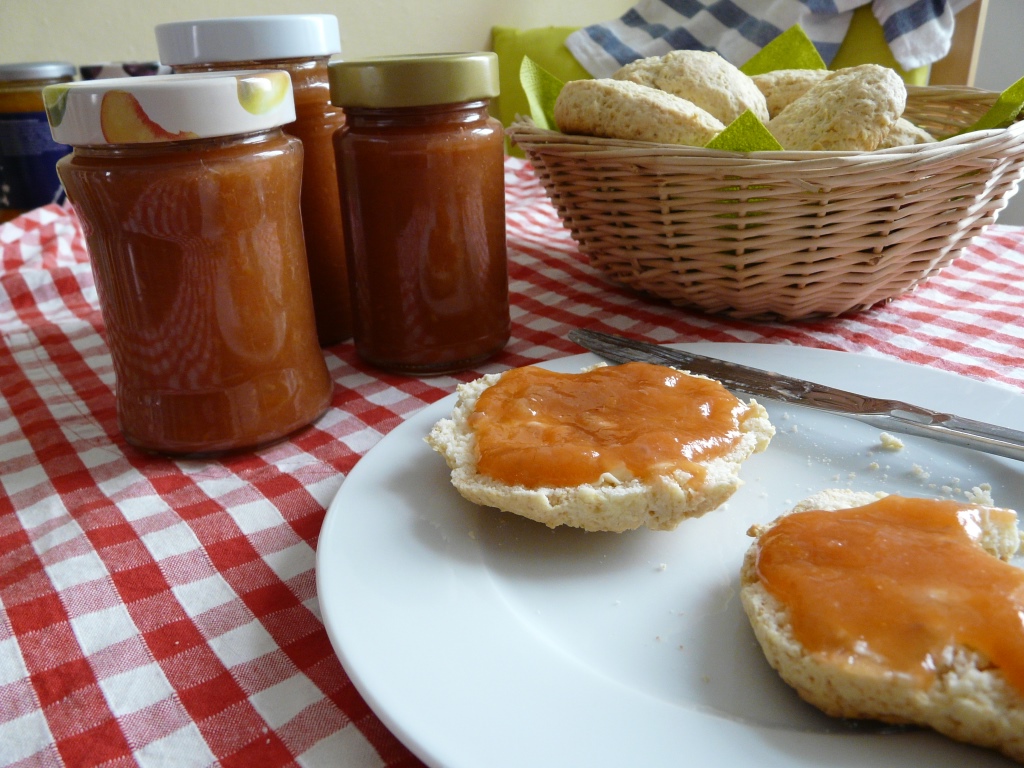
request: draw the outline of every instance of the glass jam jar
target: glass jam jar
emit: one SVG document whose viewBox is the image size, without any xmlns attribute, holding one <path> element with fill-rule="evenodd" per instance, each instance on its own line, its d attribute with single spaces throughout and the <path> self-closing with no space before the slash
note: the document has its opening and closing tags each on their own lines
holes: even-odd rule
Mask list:
<svg viewBox="0 0 1024 768">
<path fill-rule="evenodd" d="M 63 62 L 32 62 L 26 63 L 0 64 L 0 224 L 37 207 L 61 201 L 63 193 L 55 168 L 56 162 L 71 150 L 68 146 L 56 143 L 51 137 L 44 108 L 42 90 L 46 85 L 70 82 L 75 74 L 75 65 Z"/>
<path fill-rule="evenodd" d="M 83 226 L 114 368 L 118 424 L 127 442 L 143 450 L 179 455 L 206 455 L 263 445 L 283 437 L 312 422 L 327 409 L 334 388 L 317 341 L 299 205 L 303 146 L 279 127 L 295 118 L 288 74 L 278 71 L 207 75 L 173 75 L 99 80 L 50 87 L 44 93 L 53 137 L 74 149 L 58 163 L 58 172 Z"/>
<path fill-rule="evenodd" d="M 160 61 L 177 73 L 250 69 L 281 69 L 291 74 L 297 118 L 283 129 L 301 140 L 305 149 L 302 186 L 302 208 L 305 239 L 320 345 L 329 346 L 352 336 L 350 298 L 334 153 L 330 138 L 344 123 L 344 112 L 330 103 L 327 70 L 328 59 L 341 51 L 337 17 L 326 14 L 309 14 L 208 19 L 160 24 L 155 29 Z"/>
<path fill-rule="evenodd" d="M 497 57 L 491 53 L 428 55 L 331 62 L 329 69 L 332 101 L 346 110 L 346 124 L 334 137 L 353 296 L 354 336 L 357 353 L 369 363 L 386 370 L 409 374 L 441 374 L 469 368 L 500 351 L 509 339 L 510 327 L 505 229 L 503 131 L 500 123 L 488 113 L 488 102 L 499 93 Z"/>
</svg>

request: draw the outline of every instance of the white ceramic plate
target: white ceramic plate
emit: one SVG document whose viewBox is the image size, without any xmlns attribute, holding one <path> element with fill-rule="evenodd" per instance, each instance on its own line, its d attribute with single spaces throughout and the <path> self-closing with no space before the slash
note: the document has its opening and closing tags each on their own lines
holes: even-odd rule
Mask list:
<svg viewBox="0 0 1024 768">
<path fill-rule="evenodd" d="M 374 711 L 409 748 L 431 766 L 482 768 L 720 765 L 741 768 L 780 766 L 1000 766 L 1008 763 L 997 755 L 921 731 L 879 732 L 828 719 L 800 701 L 765 663 L 737 599 L 738 573 L 751 523 L 769 521 L 806 496 L 823 488 L 840 487 L 962 499 L 973 486 L 988 483 L 997 504 L 1023 506 L 1024 464 L 905 436 L 903 450 L 883 451 L 876 428 L 797 407 L 765 403 L 778 432 L 767 452 L 752 458 L 741 472 L 746 483 L 725 507 L 669 532 L 592 533 L 547 527 L 465 502 L 451 486 L 446 464 L 422 440 L 436 420 L 450 414 L 454 395 L 422 410 L 388 435 L 354 467 L 327 513 L 318 544 L 317 573 L 320 607 L 331 641 L 349 675 Z M 903 363 L 861 355 L 779 345 L 697 344 L 680 347 L 873 395 L 890 397 L 1024 429 L 1024 396 L 1005 388 Z M 545 364 L 556 370 L 575 371 L 598 360 L 583 354 Z"/>
</svg>

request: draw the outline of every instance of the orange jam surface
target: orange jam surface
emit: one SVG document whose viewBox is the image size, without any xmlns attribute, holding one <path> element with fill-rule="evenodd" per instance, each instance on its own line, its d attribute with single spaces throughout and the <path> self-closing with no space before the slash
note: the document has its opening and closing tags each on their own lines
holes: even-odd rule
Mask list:
<svg viewBox="0 0 1024 768">
<path fill-rule="evenodd" d="M 643 363 L 632 363 L 575 374 L 561 374 L 533 366 L 508 371 L 479 397 L 469 423 L 476 434 L 479 472 L 507 484 L 531 488 L 581 485 L 598 481 L 604 473 L 611 473 L 623 481 L 635 478 L 645 479 L 681 469 L 702 480 L 703 470 L 697 463 L 727 453 L 740 440 L 739 417 L 746 407 L 716 381 L 694 377 L 666 367 Z"/>
<path fill-rule="evenodd" d="M 911 676 L 923 689 L 933 681 L 938 660 L 944 648 L 956 644 L 981 652 L 1020 691 L 1024 692 L 1024 571 L 985 552 L 978 543 L 983 515 L 1013 515 L 1009 511 L 987 509 L 955 502 L 889 496 L 868 505 L 848 510 L 799 512 L 786 516 L 760 538 L 756 572 L 767 590 L 789 608 L 794 636 L 811 653 L 822 654 L 842 663 L 873 662 Z"/>
<path fill-rule="evenodd" d="M 180 64 L 174 66 L 174 73 L 218 71 L 280 69 L 288 72 L 292 83 L 297 120 L 284 126 L 283 131 L 301 140 L 303 148 L 301 195 L 302 228 L 318 337 L 321 346 L 329 346 L 352 337 L 351 310 L 340 198 L 332 137 L 345 123 L 343 111 L 331 104 L 327 72 L 327 57 Z"/>
<path fill-rule="evenodd" d="M 458 103 L 401 108 L 346 108 L 346 125 L 333 136 L 352 285 L 353 323 L 356 351 L 363 359 L 382 369 L 415 374 L 442 373 L 468 368 L 500 351 L 509 339 L 510 331 L 502 124 L 488 114 L 485 100 Z"/>
</svg>

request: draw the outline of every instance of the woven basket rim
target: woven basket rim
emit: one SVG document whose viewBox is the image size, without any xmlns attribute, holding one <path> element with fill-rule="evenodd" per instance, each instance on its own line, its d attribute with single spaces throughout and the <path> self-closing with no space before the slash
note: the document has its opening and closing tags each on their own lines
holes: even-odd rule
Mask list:
<svg viewBox="0 0 1024 768">
<path fill-rule="evenodd" d="M 679 158 L 712 160 L 733 164 L 737 163 L 764 167 L 780 163 L 884 163 L 895 159 L 922 161 L 934 156 L 945 156 L 968 148 L 978 148 L 1006 141 L 1007 136 L 1024 132 L 1024 111 L 1011 126 L 954 135 L 934 142 L 874 150 L 869 152 L 824 150 L 808 151 L 781 150 L 748 152 L 710 149 L 703 147 L 569 134 L 537 127 L 531 117 L 518 114 L 505 131 L 508 137 L 526 151 L 543 152 L 545 148 L 562 153 L 577 150 L 586 152 L 588 157 L 608 160 L 648 158 L 662 160 Z M 907 86 L 908 98 L 923 98 L 931 100 L 966 100 L 984 103 L 990 107 L 1000 94 L 979 88 L 955 86 Z"/>
<path fill-rule="evenodd" d="M 537 128 L 530 119 L 520 117 L 508 128 L 509 137 L 525 150 L 558 214 L 589 261 L 608 281 L 677 305 L 744 318 L 771 318 L 785 321 L 850 313 L 887 301 L 910 290 L 952 262 L 973 237 L 996 220 L 996 215 L 1024 177 L 1024 118 L 1019 117 L 1010 127 L 956 134 L 971 125 L 993 105 L 999 94 L 974 88 L 927 86 L 909 89 L 906 115 L 943 139 L 930 143 L 869 151 L 816 151 L 730 152 L 689 146 L 573 135 Z"/>
</svg>

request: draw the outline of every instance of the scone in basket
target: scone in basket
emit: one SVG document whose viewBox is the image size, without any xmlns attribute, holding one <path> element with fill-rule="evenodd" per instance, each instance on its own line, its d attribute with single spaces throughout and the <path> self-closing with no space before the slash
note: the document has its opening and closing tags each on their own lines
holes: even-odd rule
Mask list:
<svg viewBox="0 0 1024 768">
<path fill-rule="evenodd" d="M 909 88 L 905 116 L 943 141 L 867 152 L 723 152 L 703 148 L 568 135 L 538 128 L 527 118 L 519 118 L 508 128 L 509 137 L 525 151 L 564 223 L 592 265 L 613 282 L 680 306 L 737 317 L 791 320 L 856 312 L 905 293 L 952 262 L 977 234 L 994 221 L 1024 174 L 1024 120 L 1005 128 L 953 135 L 977 121 L 995 102 L 999 94 L 973 88 L 922 86 Z"/>
</svg>

